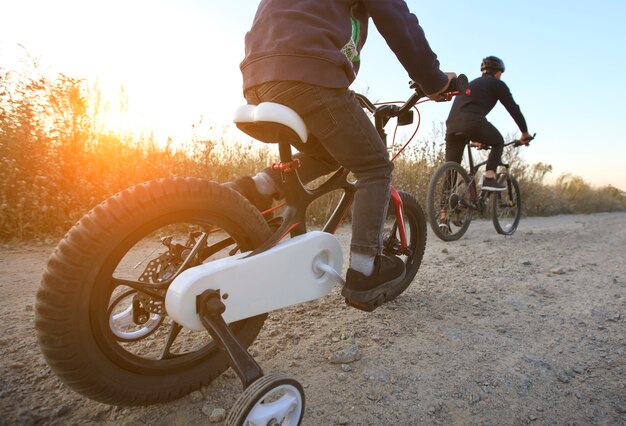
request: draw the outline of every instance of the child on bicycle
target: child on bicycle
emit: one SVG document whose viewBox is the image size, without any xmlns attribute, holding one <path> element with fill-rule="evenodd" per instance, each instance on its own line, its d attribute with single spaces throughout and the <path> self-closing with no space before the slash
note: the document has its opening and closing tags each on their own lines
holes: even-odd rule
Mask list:
<svg viewBox="0 0 626 426">
<path fill-rule="evenodd" d="M 445 160 L 460 163 L 462 158 L 467 137 L 474 142 L 491 147 L 482 181 L 482 189 L 492 191 L 502 191 L 506 189 L 503 183 L 499 182 L 495 179 L 497 167 L 500 163 L 504 142 L 502 134 L 485 118 L 499 100 L 514 120 L 522 133 L 520 140 L 522 144 L 526 144 L 532 137 L 528 132 L 526 122 L 508 87 L 501 79 L 502 73 L 506 70 L 503 61 L 495 56 L 488 56 L 482 60 L 481 67 L 482 76 L 470 82 L 469 87 L 471 93 L 467 96 L 459 96 L 455 98 L 446 122 L 446 149 Z"/>
<path fill-rule="evenodd" d="M 391 175 L 393 168 L 385 145 L 349 87 L 359 71 L 361 50 L 365 42 L 370 17 L 413 80 L 432 98 L 438 98 L 454 75 L 441 72 L 437 57 L 430 47 L 416 17 L 409 10 L 404 0 L 301 0 L 297 1 L 261 0 L 251 28 L 245 38 L 245 57 L 240 67 L 243 75 L 244 95 L 248 103 L 274 102 L 289 106 L 302 117 L 309 130 L 309 150 L 296 154 L 302 163 L 297 173 L 304 184 L 344 166 L 357 178 L 353 215 L 350 265 L 342 293 L 352 305 L 366 305 L 371 311 L 374 301 L 380 301 L 379 296 L 400 283 L 405 273 L 404 263 L 398 257 L 382 255 L 382 231 L 390 196 Z M 273 197 L 280 198 L 280 180 L 273 171 L 266 169 L 252 178 L 244 177 L 230 184 L 260 209 L 270 207 Z"/>
</svg>

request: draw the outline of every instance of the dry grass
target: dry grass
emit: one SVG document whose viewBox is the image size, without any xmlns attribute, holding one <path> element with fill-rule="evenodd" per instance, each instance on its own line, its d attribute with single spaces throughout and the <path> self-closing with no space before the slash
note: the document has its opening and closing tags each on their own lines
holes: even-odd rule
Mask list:
<svg viewBox="0 0 626 426">
<path fill-rule="evenodd" d="M 128 186 L 159 177 L 180 176 L 199 176 L 222 182 L 232 180 L 236 175 L 251 174 L 267 165 L 275 152 L 268 146 L 257 148 L 220 138 L 206 140 L 196 137 L 174 150 L 169 140 L 162 146 L 150 136 L 134 138 L 118 134 L 96 126 L 97 101 L 90 102 L 83 81 L 62 75 L 54 80 L 22 75 L 0 68 L 0 225 L 0 240 L 26 240 L 61 235 L 81 216 L 100 201 Z M 512 153 L 508 153 L 521 186 L 526 215 L 541 215 L 626 210 L 626 200 L 619 190 L 611 187 L 595 189 L 578 177 L 569 175 L 561 176 L 554 185 L 546 185 L 543 180 L 552 167 L 545 164 L 526 164 Z M 435 129 L 427 139 L 413 144 L 396 161 L 394 180 L 396 187 L 413 194 L 421 203 L 425 203 L 428 180 L 443 158 L 443 139 L 441 129 Z M 311 213 L 311 217 L 326 217 L 330 201 L 316 203 Z"/>
</svg>

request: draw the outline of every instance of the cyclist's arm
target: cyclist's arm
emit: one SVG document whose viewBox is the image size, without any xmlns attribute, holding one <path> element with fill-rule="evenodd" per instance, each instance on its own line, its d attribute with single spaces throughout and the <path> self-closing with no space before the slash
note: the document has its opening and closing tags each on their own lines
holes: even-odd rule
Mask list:
<svg viewBox="0 0 626 426">
<path fill-rule="evenodd" d="M 504 82 L 500 81 L 499 90 L 498 96 L 499 100 L 505 108 L 509 113 L 519 128 L 522 133 L 522 139 L 528 139 L 530 136 L 525 119 L 518 104 L 515 101 L 508 87 Z M 528 137 L 524 137 L 525 134 Z"/>
<path fill-rule="evenodd" d="M 410 78 L 419 84 L 425 94 L 435 94 L 444 90 L 449 85 L 449 77 L 440 70 L 437 56 L 430 47 L 423 30 L 416 16 L 410 12 L 404 0 L 362 0 L 377 29 L 407 72 Z"/>
</svg>

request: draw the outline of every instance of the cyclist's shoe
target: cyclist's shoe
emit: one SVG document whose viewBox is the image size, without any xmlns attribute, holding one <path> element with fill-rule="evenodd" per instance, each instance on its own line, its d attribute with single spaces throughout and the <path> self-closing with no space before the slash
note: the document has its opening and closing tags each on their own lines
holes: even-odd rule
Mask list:
<svg viewBox="0 0 626 426">
<path fill-rule="evenodd" d="M 449 234 L 451 233 L 451 229 L 448 223 L 446 222 L 440 222 L 439 225 L 439 229 L 444 233 Z"/>
<path fill-rule="evenodd" d="M 499 191 L 497 192 L 505 191 L 506 189 L 504 182 L 500 182 L 498 181 L 494 178 L 483 177 L 482 182 L 482 189 L 488 191 Z"/>
<path fill-rule="evenodd" d="M 377 255 L 374 261 L 374 269 L 372 275 L 367 276 L 351 268 L 348 269 L 346 277 L 346 283 L 342 290 L 342 294 L 346 299 L 346 303 L 349 305 L 365 311 L 370 312 L 388 300 L 386 295 L 393 291 L 397 286 L 401 284 L 405 276 L 405 266 L 403 261 L 399 258 L 395 256 Z"/>
<path fill-rule="evenodd" d="M 440 218 L 438 222 L 439 224 L 438 226 L 441 231 L 446 234 L 451 233 L 451 230 L 448 221 L 448 214 L 446 209 L 445 208 L 441 210 L 440 214 Z"/>
<path fill-rule="evenodd" d="M 226 183 L 225 185 L 235 190 L 241 194 L 247 199 L 261 212 L 268 210 L 272 205 L 274 197 L 271 195 L 261 194 L 258 190 L 252 178 L 248 176 L 244 176 L 233 182 Z"/>
</svg>

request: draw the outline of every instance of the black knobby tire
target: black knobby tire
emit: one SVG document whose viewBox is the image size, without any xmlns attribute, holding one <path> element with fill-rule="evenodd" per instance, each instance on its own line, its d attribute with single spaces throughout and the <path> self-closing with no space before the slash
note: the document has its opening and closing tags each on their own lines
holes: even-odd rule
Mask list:
<svg viewBox="0 0 626 426">
<path fill-rule="evenodd" d="M 415 198 L 409 194 L 400 191 L 399 194 L 403 204 L 404 214 L 404 224 L 407 241 L 408 252 L 404 253 L 400 253 L 400 240 L 398 232 L 396 212 L 394 203 L 391 200 L 387 213 L 387 218 L 383 234 L 383 254 L 398 256 L 404 261 L 406 269 L 405 277 L 400 285 L 397 286 L 393 292 L 386 293 L 385 300 L 389 301 L 395 298 L 407 289 L 413 280 L 419 269 L 425 251 L 427 235 L 427 226 L 425 216 L 421 207 Z"/>
<path fill-rule="evenodd" d="M 495 229 L 499 234 L 506 235 L 512 235 L 516 230 L 519 224 L 521 218 L 522 210 L 521 194 L 518 183 L 514 177 L 507 174 L 506 183 L 506 190 L 501 192 L 494 192 L 492 195 L 492 218 Z"/>
<path fill-rule="evenodd" d="M 177 326 L 165 314 L 150 313 L 148 325 L 139 325 L 127 333 L 129 318 L 135 313 L 134 309 L 114 313 L 115 305 L 124 299 L 135 300 L 146 295 L 120 284 L 117 274 L 139 274 L 132 266 L 136 261 L 144 258 L 147 245 L 155 244 L 167 251 L 159 239 L 160 232 L 168 232 L 174 235 L 189 235 L 188 229 L 203 230 L 217 240 L 231 242 L 230 246 L 213 256 L 227 256 L 234 253 L 234 241 L 244 251 L 253 249 L 269 237 L 270 231 L 266 222 L 256 209 L 235 191 L 206 180 L 191 178 L 176 178 L 151 181 L 124 190 L 97 206 L 78 221 L 58 245 L 48 262 L 37 294 L 35 326 L 40 347 L 51 369 L 68 385 L 76 391 L 97 401 L 118 405 L 142 405 L 176 399 L 207 384 L 228 368 L 227 360 L 206 332 L 195 332 L 183 328 L 172 344 L 165 349 L 166 334 Z M 248 347 L 257 336 L 267 316 L 261 315 L 230 324 L 243 346 Z M 151 256 L 153 262 L 142 265 L 143 275 L 165 279 L 178 264 L 170 265 L 165 257 Z"/>
<path fill-rule="evenodd" d="M 280 392 L 283 388 L 293 400 L 294 397 L 297 401 L 295 410 L 288 419 L 272 419 L 276 421 L 270 424 L 279 424 L 287 426 L 296 426 L 300 424 L 304 413 L 305 403 L 304 391 L 300 383 L 283 373 L 271 373 L 262 377 L 253 383 L 245 390 L 232 407 L 225 422 L 226 426 L 240 426 L 248 424 L 247 419 L 254 409 L 257 404 L 263 404 L 263 400 L 267 397 L 271 395 L 273 391 Z"/>
<path fill-rule="evenodd" d="M 471 206 L 473 202 L 471 193 L 475 187 L 470 182 L 470 178 L 466 170 L 457 163 L 452 161 L 441 164 L 430 180 L 427 195 L 427 216 L 433 232 L 443 241 L 454 241 L 462 237 L 467 230 L 471 222 L 472 216 Z M 442 212 L 446 208 L 447 221 L 441 222 Z"/>
</svg>

